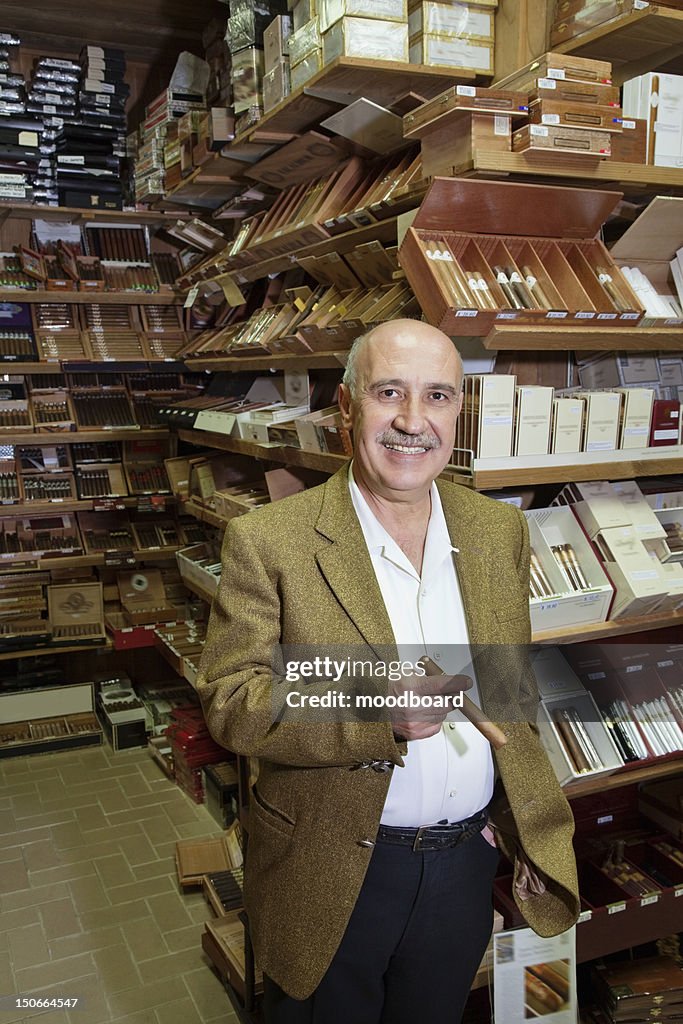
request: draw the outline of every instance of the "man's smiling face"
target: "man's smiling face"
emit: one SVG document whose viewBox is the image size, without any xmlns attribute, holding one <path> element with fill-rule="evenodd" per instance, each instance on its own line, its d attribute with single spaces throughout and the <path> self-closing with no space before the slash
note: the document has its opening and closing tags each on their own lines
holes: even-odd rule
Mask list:
<svg viewBox="0 0 683 1024">
<path fill-rule="evenodd" d="M 354 472 L 374 494 L 396 500 L 423 496 L 451 458 L 457 417 L 461 408 L 462 364 L 451 340 L 435 328 L 417 321 L 399 320 L 385 324 L 373 331 L 363 344 L 357 359 L 355 392 L 352 398 L 347 386 L 341 389 L 340 402 L 345 426 L 352 427 L 354 435 Z"/>
</svg>

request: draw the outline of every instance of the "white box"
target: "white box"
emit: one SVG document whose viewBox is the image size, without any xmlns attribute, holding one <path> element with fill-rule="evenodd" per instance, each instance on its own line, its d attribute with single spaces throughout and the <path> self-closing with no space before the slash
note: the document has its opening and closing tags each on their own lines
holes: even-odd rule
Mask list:
<svg viewBox="0 0 683 1024">
<path fill-rule="evenodd" d="M 567 484 L 553 500 L 552 505 L 571 505 L 576 515 L 581 522 L 591 540 L 602 530 L 630 525 L 630 520 L 622 502 L 612 483 L 605 481 L 591 481 Z"/>
<path fill-rule="evenodd" d="M 515 418 L 514 455 L 543 455 L 548 453 L 549 449 L 551 418 L 554 388 L 546 386 L 530 386 L 516 387 Z"/>
<path fill-rule="evenodd" d="M 456 446 L 473 451 L 475 457 L 482 458 L 509 456 L 512 449 L 514 408 L 516 376 L 492 373 L 465 375 L 463 412 L 459 418 Z"/>
<path fill-rule="evenodd" d="M 553 507 L 545 509 L 528 510 L 524 512 L 529 527 L 531 546 L 556 593 L 550 598 L 530 598 L 530 611 L 532 630 L 538 632 L 604 622 L 607 618 L 613 595 L 613 589 L 583 530 L 577 521 L 570 507 Z M 570 544 L 589 587 L 584 592 L 570 589 L 551 548 L 562 544 Z"/>
<path fill-rule="evenodd" d="M 580 452 L 583 427 L 583 419 L 586 405 L 582 399 L 566 397 L 568 398 L 554 398 L 553 403 L 553 409 L 550 451 L 554 454 L 565 454 Z"/>
<path fill-rule="evenodd" d="M 623 104 L 623 117 L 644 117 L 648 122 L 647 163 L 662 166 L 683 167 L 683 77 L 669 74 L 647 73 L 628 83 L 624 91 Z"/>
<path fill-rule="evenodd" d="M 653 405 L 655 394 L 654 389 L 637 387 L 623 389 L 624 403 L 622 407 L 622 412 L 619 436 L 619 449 L 640 449 L 648 447 Z"/>
<path fill-rule="evenodd" d="M 621 404 L 623 400 L 621 394 L 614 392 L 595 392 L 589 391 L 582 394 L 586 401 L 585 427 L 584 431 L 583 450 L 587 452 L 615 450 L 617 446 Z"/>
<path fill-rule="evenodd" d="M 619 497 L 624 505 L 627 514 L 628 520 L 635 529 L 637 536 L 643 541 L 666 540 L 666 532 L 635 481 L 616 481 L 611 484 L 613 490 Z"/>
<path fill-rule="evenodd" d="M 494 36 L 495 11 L 464 3 L 452 3 L 432 2 L 428 0 L 414 6 L 410 4 L 411 9 L 408 18 L 409 31 L 411 38 L 421 33 L 463 39 L 471 38 L 493 42 Z"/>
<path fill-rule="evenodd" d="M 573 694 L 554 699 L 544 699 L 539 706 L 537 722 L 541 740 L 561 786 L 579 779 L 603 777 L 610 774 L 625 765 L 603 721 L 592 695 L 582 688 Z M 566 710 L 575 711 L 583 724 L 583 728 L 603 766 L 579 772 L 561 740 L 558 734 L 558 727 L 554 719 L 554 714 Z"/>
<path fill-rule="evenodd" d="M 354 57 L 387 61 L 408 62 L 408 29 L 405 23 L 357 18 L 343 17 L 322 35 L 323 64 L 326 65 L 338 57 Z"/>
<path fill-rule="evenodd" d="M 616 589 L 616 595 L 610 618 L 616 619 L 626 615 L 646 615 L 656 610 L 668 595 L 668 586 L 661 572 L 658 561 L 652 558 L 632 526 L 602 530 L 594 539 L 604 560 L 605 568 Z"/>
<path fill-rule="evenodd" d="M 319 0 L 318 7 L 320 26 L 322 32 L 326 31 L 341 18 L 347 16 L 390 21 L 406 22 L 408 15 L 407 4 L 406 0 Z"/>
<path fill-rule="evenodd" d="M 634 386 L 646 384 L 656 384 L 659 380 L 659 375 L 656 356 L 652 354 L 625 354 L 617 357 L 620 380 L 621 384 L 628 386 Z"/>
<path fill-rule="evenodd" d="M 474 70 L 484 74 L 493 74 L 494 66 L 494 49 L 491 43 L 482 43 L 427 34 L 410 38 L 409 58 L 411 63 L 461 68 Z"/>
</svg>

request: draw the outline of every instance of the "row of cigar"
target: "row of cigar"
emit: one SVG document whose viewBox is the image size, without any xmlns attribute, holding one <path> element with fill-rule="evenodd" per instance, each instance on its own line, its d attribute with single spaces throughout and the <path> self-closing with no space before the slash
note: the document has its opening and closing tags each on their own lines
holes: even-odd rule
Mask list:
<svg viewBox="0 0 683 1024">
<path fill-rule="evenodd" d="M 4 472 L 0 474 L 0 501 L 18 500 L 19 496 L 19 484 L 17 472 Z"/>
<path fill-rule="evenodd" d="M 91 623 L 67 624 L 52 625 L 52 633 L 53 639 L 84 639 L 88 637 L 99 637 L 102 633 L 102 625 L 98 622 Z"/>
<path fill-rule="evenodd" d="M 581 591 L 589 589 L 590 585 L 583 572 L 571 544 L 566 543 L 550 546 L 551 552 L 570 591 Z M 530 592 L 533 599 L 550 598 L 558 592 L 552 586 L 536 552 L 532 550 L 530 561 Z"/>
<path fill-rule="evenodd" d="M 34 411 L 37 423 L 45 423 L 70 421 L 72 417 L 66 400 L 62 401 L 44 401 L 38 402 L 34 401 Z"/>
<path fill-rule="evenodd" d="M 132 228 L 128 229 L 107 227 L 96 228 L 88 226 L 85 232 L 86 242 L 88 251 L 104 260 L 145 263 L 149 261 L 149 255 L 146 232 L 141 228 Z"/>
<path fill-rule="evenodd" d="M 651 750 L 655 757 L 683 750 L 683 733 L 664 698 L 654 699 L 630 706 L 624 699 L 615 699 L 601 707 L 601 714 L 624 761 L 629 762 L 649 758 Z"/>
<path fill-rule="evenodd" d="M 137 331 L 158 333 L 166 331 L 174 333 L 182 332 L 184 327 L 182 307 L 178 305 L 107 305 L 97 301 L 81 306 L 66 301 L 61 303 L 38 303 L 32 306 L 33 324 L 36 331 L 41 330 L 56 332 L 86 329 L 128 329 Z"/>
<path fill-rule="evenodd" d="M 625 857 L 625 841 L 620 838 L 611 843 L 606 857 L 601 866 L 602 872 L 629 895 L 637 898 L 646 896 L 658 890 L 658 886 L 653 886 L 652 882 L 642 870 Z"/>
<path fill-rule="evenodd" d="M 3 359 L 20 356 L 35 357 L 35 348 L 33 338 L 29 332 L 21 330 L 8 330 L 0 329 L 0 359 Z"/>
<path fill-rule="evenodd" d="M 562 302 L 552 300 L 535 270 L 528 264 L 518 266 L 510 254 L 506 254 L 506 262 L 490 265 L 474 242 L 470 240 L 461 257 L 456 256 L 454 248 L 445 237 L 419 238 L 419 245 L 452 308 L 491 311 L 502 309 L 523 310 L 551 310 L 559 307 L 565 308 Z M 585 262 L 610 305 L 620 312 L 632 310 L 633 302 L 619 290 L 613 271 L 603 265 L 592 265 L 586 258 Z M 561 294 L 561 288 L 551 281 L 556 291 Z M 543 265 L 541 256 L 538 261 Z"/>
<path fill-rule="evenodd" d="M 572 706 L 567 706 L 553 710 L 552 715 L 560 739 L 570 761 L 578 775 L 603 769 L 605 765 L 592 741 L 576 708 Z"/>
<path fill-rule="evenodd" d="M 24 497 L 26 501 L 66 499 L 72 497 L 72 484 L 70 475 L 53 476 L 23 476 Z"/>
</svg>

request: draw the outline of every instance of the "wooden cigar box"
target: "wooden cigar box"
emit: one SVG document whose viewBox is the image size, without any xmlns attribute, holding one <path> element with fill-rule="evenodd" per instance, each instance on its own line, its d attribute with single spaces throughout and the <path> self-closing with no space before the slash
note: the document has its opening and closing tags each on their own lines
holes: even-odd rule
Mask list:
<svg viewBox="0 0 683 1024">
<path fill-rule="evenodd" d="M 612 62 L 585 58 L 557 52 L 548 52 L 536 58 L 524 67 L 500 80 L 495 86 L 500 89 L 528 91 L 534 88 L 538 79 L 550 78 L 612 85 Z"/>
<path fill-rule="evenodd" d="M 622 132 L 621 108 L 610 105 L 590 105 L 580 102 L 573 102 L 551 99 L 538 99 L 529 104 L 529 121 L 533 124 L 579 128 L 605 132 Z"/>
<path fill-rule="evenodd" d="M 578 0 L 574 0 L 570 3 L 561 4 L 556 8 L 555 19 L 550 31 L 550 46 L 558 46 L 592 29 L 624 14 L 630 13 L 633 9 L 633 0 L 600 0 L 600 2 L 582 3 Z"/>
<path fill-rule="evenodd" d="M 121 603 L 124 615 L 129 625 L 140 625 L 175 620 L 178 610 L 168 602 L 160 570 L 146 570 L 118 573 L 117 580 Z"/>
<path fill-rule="evenodd" d="M 49 505 L 75 500 L 77 496 L 73 473 L 67 472 L 43 472 L 31 473 L 23 472 L 22 479 L 24 501 L 34 504 L 43 503 Z"/>
<path fill-rule="evenodd" d="M 625 320 L 634 323 L 641 319 L 644 311 L 603 244 L 595 238 L 600 227 L 621 198 L 622 193 L 517 183 L 435 178 L 398 251 L 400 263 L 428 321 L 454 336 L 483 336 L 498 322 L 583 324 L 591 320 L 613 327 Z M 605 268 L 617 283 L 624 308 L 618 309 L 598 279 L 599 268 Z"/>
<path fill-rule="evenodd" d="M 622 118 L 622 132 L 611 135 L 612 160 L 626 163 L 643 164 L 647 163 L 647 146 L 648 124 L 647 119 Z"/>
<path fill-rule="evenodd" d="M 541 154 L 546 157 L 553 153 L 572 154 L 596 160 L 610 158 L 612 151 L 611 141 L 612 137 L 611 133 L 562 126 L 535 124 L 524 126 L 514 133 L 512 139 L 512 151 L 528 155 Z"/>
<path fill-rule="evenodd" d="M 102 592 L 102 584 L 98 582 L 48 586 L 48 604 L 53 643 L 61 642 L 70 644 L 87 643 L 105 639 L 104 614 Z"/>
<path fill-rule="evenodd" d="M 551 100 L 565 103 L 620 107 L 620 91 L 618 87 L 594 82 L 584 82 L 564 79 L 546 78 L 539 78 L 528 92 L 528 99 L 529 103 L 539 100 Z"/>
<path fill-rule="evenodd" d="M 60 431 L 70 431 L 75 429 L 75 419 L 70 394 L 65 390 L 57 390 L 31 394 L 31 400 L 36 431 L 50 433 Z"/>
<path fill-rule="evenodd" d="M 457 85 L 449 89 L 405 115 L 403 119 L 404 133 L 405 138 L 420 139 L 435 128 L 448 124 L 452 130 L 463 121 L 467 120 L 466 115 L 477 113 L 500 114 L 509 117 L 525 117 L 527 110 L 526 93 L 462 85 Z"/>
<path fill-rule="evenodd" d="M 440 175 L 457 175 L 458 171 L 467 167 L 472 161 L 476 152 L 510 152 L 512 147 L 511 119 L 508 115 L 475 113 L 466 115 L 467 121 L 458 125 L 458 130 L 454 131 L 451 124 L 445 124 L 424 135 L 421 141 L 421 149 L 423 172 L 425 176 Z"/>
</svg>

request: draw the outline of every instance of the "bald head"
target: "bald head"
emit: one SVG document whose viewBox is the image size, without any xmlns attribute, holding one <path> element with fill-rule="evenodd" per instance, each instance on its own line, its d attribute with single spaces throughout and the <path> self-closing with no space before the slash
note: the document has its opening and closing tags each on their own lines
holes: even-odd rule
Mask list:
<svg viewBox="0 0 683 1024">
<path fill-rule="evenodd" d="M 434 363 L 434 368 L 454 372 L 458 390 L 462 387 L 463 369 L 459 353 L 450 338 L 437 328 L 420 321 L 409 319 L 398 319 L 381 324 L 355 340 L 348 356 L 343 381 L 353 399 L 357 398 L 370 368 L 378 359 L 385 363 L 389 363 L 417 350 L 424 358 Z"/>
</svg>

